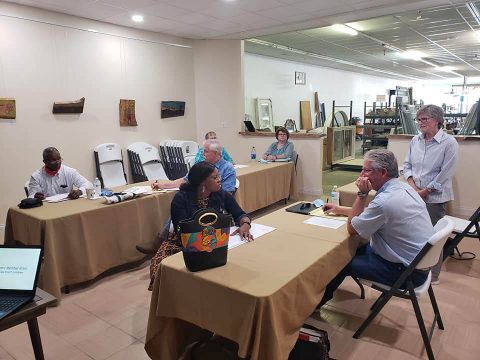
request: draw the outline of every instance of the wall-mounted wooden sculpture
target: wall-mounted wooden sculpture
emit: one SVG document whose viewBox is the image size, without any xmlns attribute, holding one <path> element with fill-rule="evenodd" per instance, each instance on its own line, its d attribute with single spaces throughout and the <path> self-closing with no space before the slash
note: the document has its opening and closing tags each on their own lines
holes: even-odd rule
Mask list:
<svg viewBox="0 0 480 360">
<path fill-rule="evenodd" d="M 16 117 L 16 103 L 15 99 L 1 98 L 0 99 L 0 118 L 3 119 L 15 119 Z"/>
<path fill-rule="evenodd" d="M 120 125 L 121 126 L 137 126 L 137 124 L 135 114 L 135 100 L 129 100 L 121 99 L 120 102 L 119 107 L 120 119 L 119 117 Z"/>
<path fill-rule="evenodd" d="M 54 102 L 53 108 L 52 112 L 55 114 L 68 113 L 83 113 L 85 99 L 83 96 L 82 98 L 76 101 L 64 102 Z"/>
</svg>

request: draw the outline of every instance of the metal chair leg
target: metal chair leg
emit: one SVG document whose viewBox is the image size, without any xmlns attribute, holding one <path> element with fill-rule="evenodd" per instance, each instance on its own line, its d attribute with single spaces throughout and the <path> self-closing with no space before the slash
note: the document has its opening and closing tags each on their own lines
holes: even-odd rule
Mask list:
<svg viewBox="0 0 480 360">
<path fill-rule="evenodd" d="M 375 317 L 381 310 L 392 296 L 391 292 L 389 292 L 384 294 L 377 300 L 380 300 L 376 304 L 371 312 L 367 318 L 358 329 L 354 334 L 353 337 L 354 338 L 358 339 L 371 322 Z"/>
<path fill-rule="evenodd" d="M 415 313 L 420 330 L 429 360 L 435 360 L 434 355 L 431 346 L 429 338 L 420 309 L 417 298 L 415 294 L 414 288 L 410 279 L 407 284 L 410 297 Z"/>
<path fill-rule="evenodd" d="M 365 292 L 363 284 L 360 282 L 358 278 L 354 277 L 352 277 L 353 279 L 357 284 L 360 288 L 361 293 L 360 296 L 361 299 L 365 299 Z"/>
<path fill-rule="evenodd" d="M 444 326 L 436 300 L 431 284 L 428 290 L 428 291 L 432 306 L 433 307 L 434 313 L 437 319 L 437 322 L 439 329 L 444 330 Z"/>
</svg>

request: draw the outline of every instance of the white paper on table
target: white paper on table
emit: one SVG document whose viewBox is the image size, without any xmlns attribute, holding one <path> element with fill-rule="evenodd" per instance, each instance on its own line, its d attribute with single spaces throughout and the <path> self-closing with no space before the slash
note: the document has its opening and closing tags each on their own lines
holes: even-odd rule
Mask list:
<svg viewBox="0 0 480 360">
<path fill-rule="evenodd" d="M 181 189 L 178 187 L 176 188 L 163 189 L 163 190 L 168 192 L 173 191 L 178 191 Z"/>
<path fill-rule="evenodd" d="M 234 168 L 237 169 L 244 168 L 248 167 L 248 165 L 236 164 L 235 163 Z"/>
<path fill-rule="evenodd" d="M 69 200 L 68 195 L 70 194 L 66 193 L 61 193 L 63 194 L 59 194 L 53 195 L 42 200 L 50 203 L 55 203 L 64 201 Z"/>
<path fill-rule="evenodd" d="M 275 230 L 276 228 L 256 223 L 251 223 L 251 227 L 250 232 L 254 238 L 255 239 Z M 247 240 L 244 240 L 239 237 L 241 236 L 237 234 L 229 237 L 228 248 L 229 250 L 236 247 L 244 244 L 248 242 Z M 230 234 L 232 234 L 238 227 L 234 226 L 230 228 Z"/>
<path fill-rule="evenodd" d="M 126 192 L 132 193 L 136 195 L 146 194 L 148 193 L 152 193 L 152 190 L 150 186 L 133 186 L 135 187 L 131 187 L 122 191 L 123 192 L 128 193 Z"/>
<path fill-rule="evenodd" d="M 316 217 L 314 216 L 304 221 L 305 224 L 307 224 L 330 228 L 337 229 L 346 223 L 345 222 L 345 221 L 338 220 L 321 217 Z"/>
</svg>

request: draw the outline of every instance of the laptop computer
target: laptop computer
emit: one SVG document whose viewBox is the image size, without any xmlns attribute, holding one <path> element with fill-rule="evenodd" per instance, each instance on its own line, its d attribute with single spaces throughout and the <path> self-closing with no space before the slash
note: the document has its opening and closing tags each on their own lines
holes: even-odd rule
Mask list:
<svg viewBox="0 0 480 360">
<path fill-rule="evenodd" d="M 250 132 L 255 132 L 255 128 L 252 122 L 248 120 L 245 120 L 244 123 L 249 133 Z"/>
<path fill-rule="evenodd" d="M 6 316 L 33 299 L 35 295 L 43 252 L 42 246 L 16 246 L 0 245 L 0 320 Z"/>
</svg>

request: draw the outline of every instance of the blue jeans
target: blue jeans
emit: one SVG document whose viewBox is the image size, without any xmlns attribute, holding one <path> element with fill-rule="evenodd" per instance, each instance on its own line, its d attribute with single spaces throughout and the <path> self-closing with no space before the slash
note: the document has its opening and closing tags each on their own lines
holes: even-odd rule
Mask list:
<svg viewBox="0 0 480 360">
<path fill-rule="evenodd" d="M 323 306 L 326 302 L 332 299 L 334 291 L 340 286 L 346 276 L 350 276 L 382 283 L 391 286 L 399 278 L 406 268 L 403 264 L 390 262 L 375 253 L 369 244 L 367 244 L 357 249 L 356 253 L 352 260 L 345 267 L 327 286 L 323 297 L 318 307 Z M 413 270 L 412 279 L 414 286 L 419 286 L 425 281 L 428 275 L 428 271 Z"/>
</svg>

